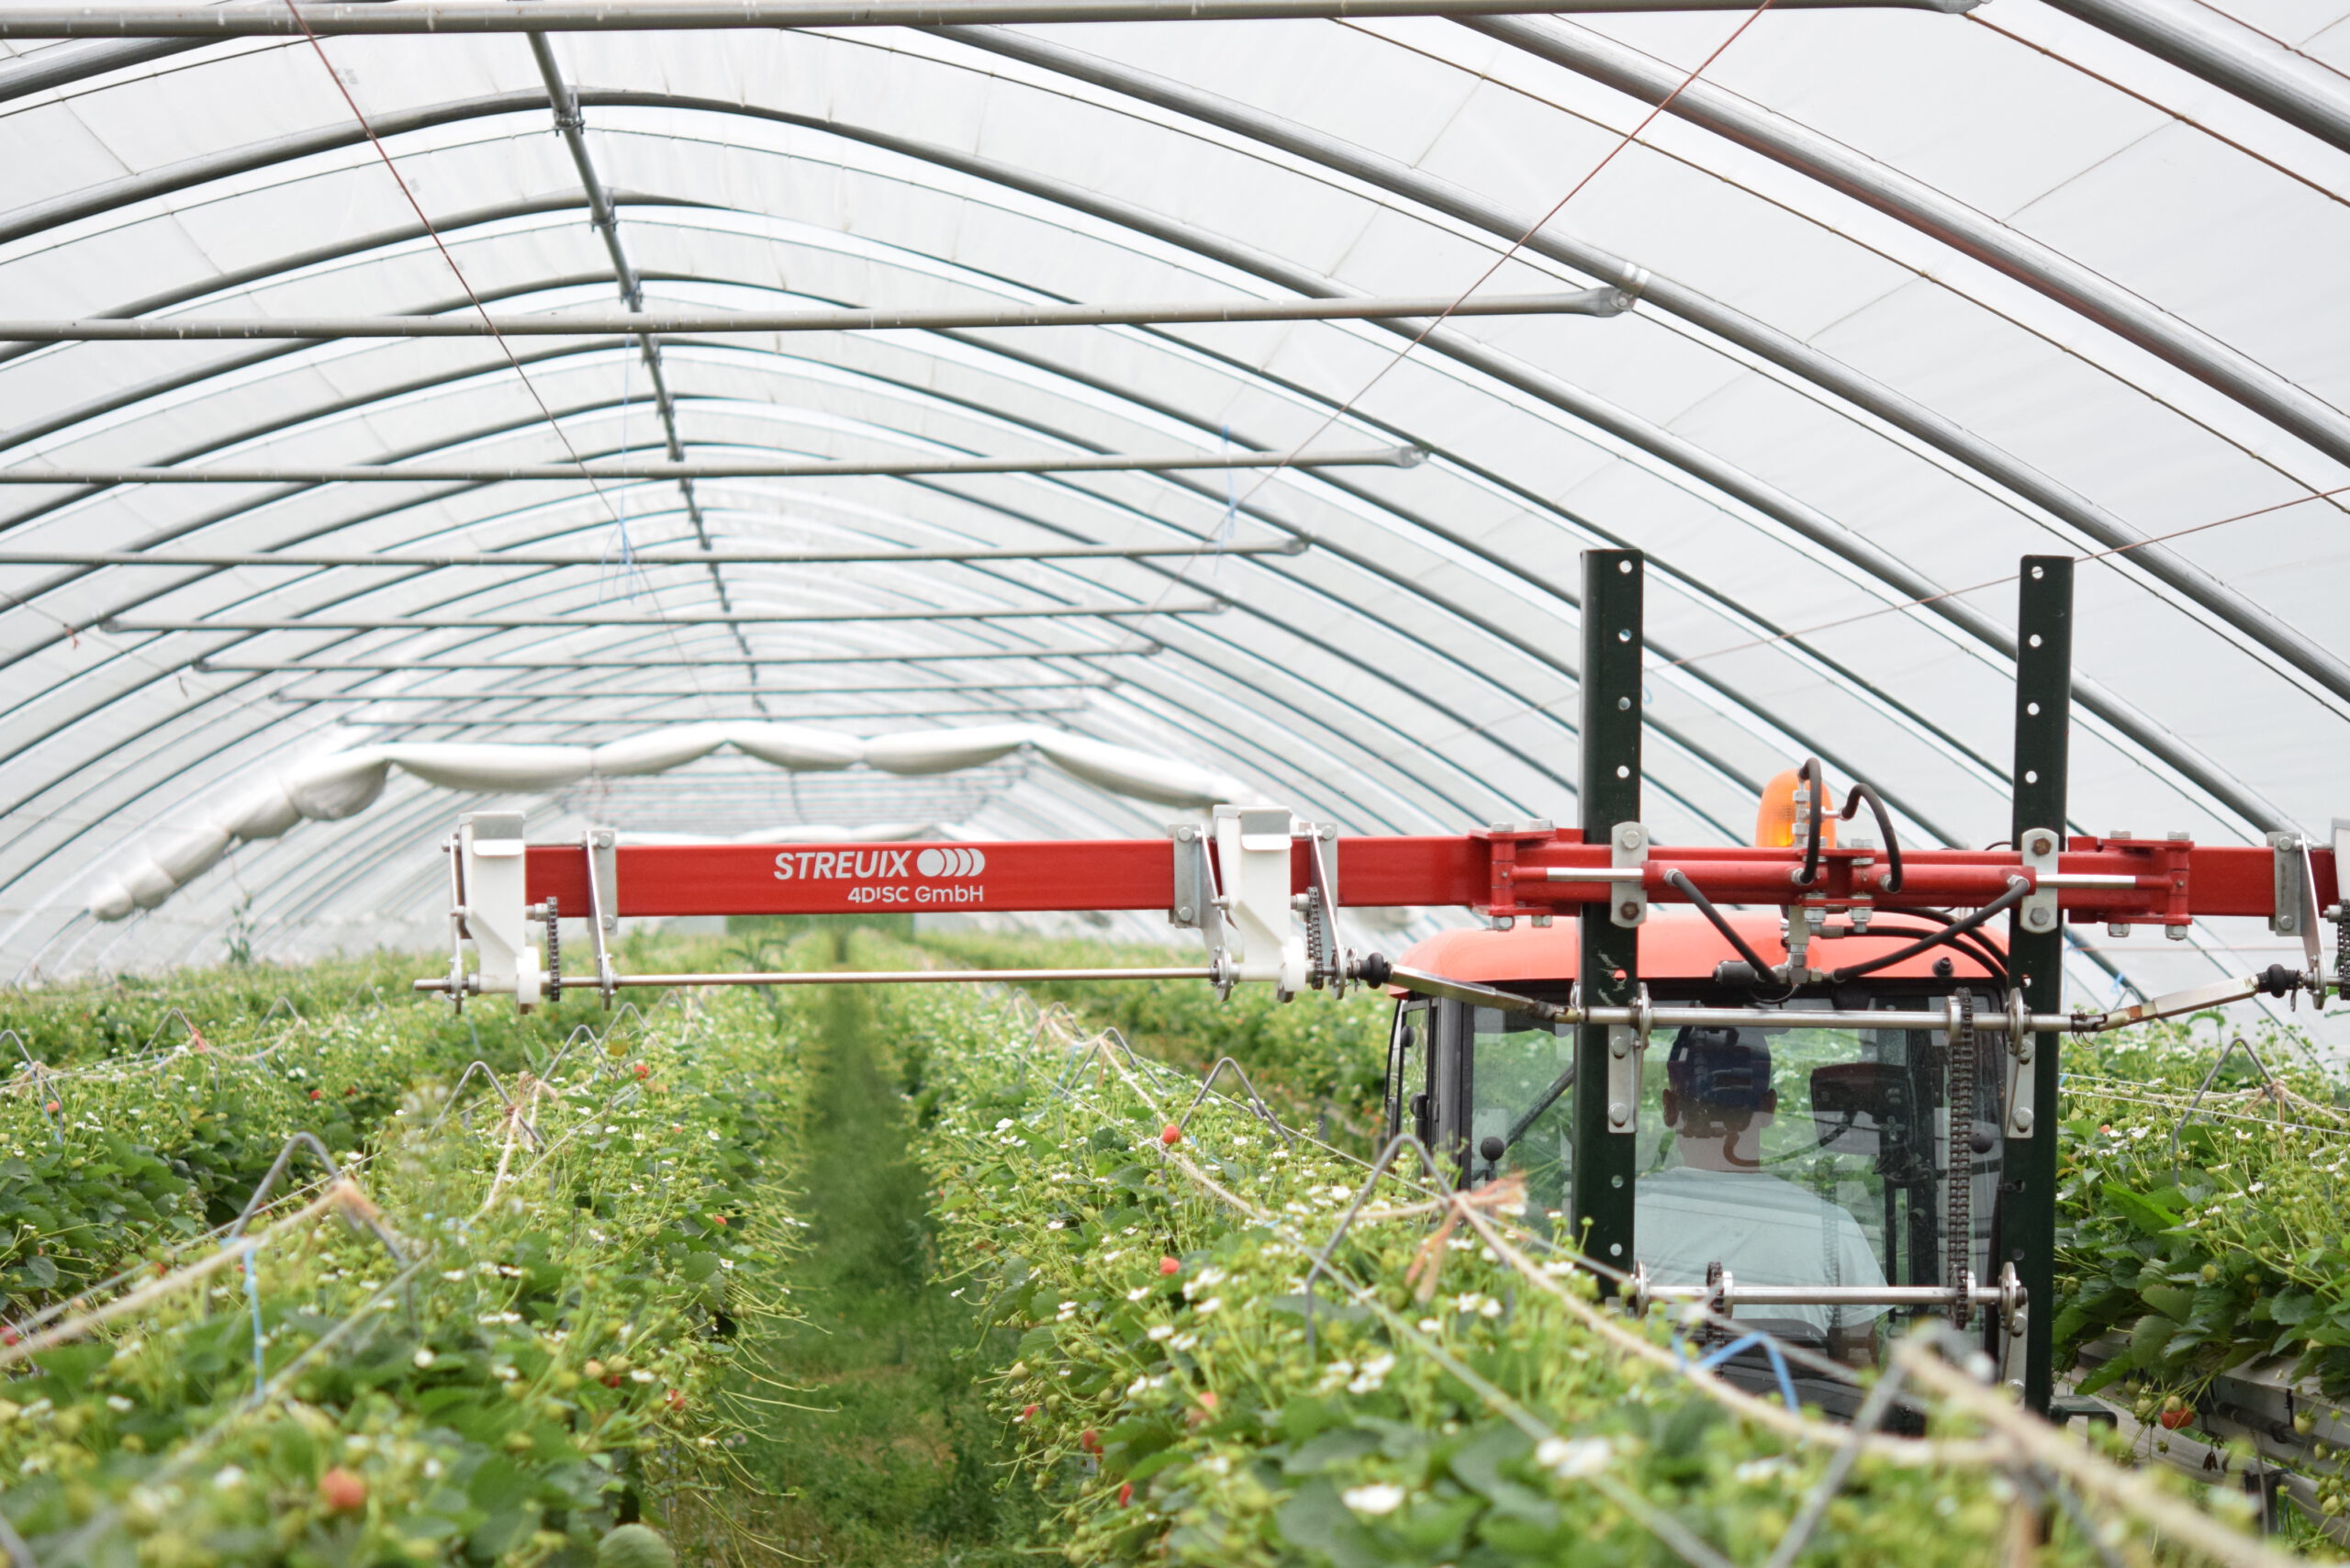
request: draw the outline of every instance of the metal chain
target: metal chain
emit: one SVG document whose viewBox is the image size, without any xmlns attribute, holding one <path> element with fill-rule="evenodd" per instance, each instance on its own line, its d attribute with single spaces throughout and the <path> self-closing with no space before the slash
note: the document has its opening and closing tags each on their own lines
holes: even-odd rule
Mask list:
<svg viewBox="0 0 2350 1568">
<path fill-rule="evenodd" d="M 556 898 L 551 895 L 545 901 L 547 980 L 546 995 L 550 1003 L 559 1001 L 562 993 L 563 980 L 560 953 L 558 908 Z"/>
<path fill-rule="evenodd" d="M 1975 997 L 1970 990 L 1959 991 L 1957 1026 L 1947 1041 L 1948 1111 L 1944 1283 L 1954 1286 L 1963 1282 L 1972 1261 L 1972 1219 L 1973 1138 L 1979 1075 L 1974 1019 Z M 1971 1316 L 1971 1304 L 1962 1296 L 1953 1300 L 1953 1325 L 1964 1329 Z"/>
</svg>

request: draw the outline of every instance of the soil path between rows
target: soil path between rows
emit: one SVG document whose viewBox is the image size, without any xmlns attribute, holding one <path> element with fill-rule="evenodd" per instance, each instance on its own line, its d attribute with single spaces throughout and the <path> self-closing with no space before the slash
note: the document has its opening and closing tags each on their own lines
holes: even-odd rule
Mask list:
<svg viewBox="0 0 2350 1568">
<path fill-rule="evenodd" d="M 849 1568 L 993 1568 L 1045 1562 L 1054 1554 L 1034 1543 L 1038 1507 L 1013 1471 L 1001 1421 L 987 1409 L 979 1378 L 1011 1358 L 1012 1345 L 983 1343 L 972 1314 L 938 1279 L 925 1177 L 912 1157 L 910 1118 L 896 1052 L 876 1022 L 872 998 L 857 987 L 824 990 L 822 1036 L 797 1185 L 807 1248 L 792 1271 L 794 1300 L 806 1317 L 760 1345 L 761 1376 L 800 1391 L 785 1394 L 766 1383 L 744 1385 L 763 1399 L 790 1399 L 827 1413 L 750 1406 L 769 1415 L 742 1456 L 749 1472 L 773 1488 L 761 1532 L 799 1559 Z"/>
</svg>

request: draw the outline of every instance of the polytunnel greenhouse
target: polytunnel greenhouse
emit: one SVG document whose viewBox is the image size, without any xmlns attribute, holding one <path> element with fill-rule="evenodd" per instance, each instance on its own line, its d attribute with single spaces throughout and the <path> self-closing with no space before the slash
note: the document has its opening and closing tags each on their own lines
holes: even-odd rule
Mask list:
<svg viewBox="0 0 2350 1568">
<path fill-rule="evenodd" d="M 2336 1 L 2053 0 L 0 0 L 0 1500 L 8 1568 L 835 1565 L 2284 1564 L 2350 1549 L 2350 18 Z"/>
</svg>

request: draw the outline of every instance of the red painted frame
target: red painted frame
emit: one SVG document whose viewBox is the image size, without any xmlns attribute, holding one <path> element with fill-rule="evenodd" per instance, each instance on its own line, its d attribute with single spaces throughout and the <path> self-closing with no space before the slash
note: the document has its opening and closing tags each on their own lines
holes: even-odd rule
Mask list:
<svg viewBox="0 0 2350 1568">
<path fill-rule="evenodd" d="M 967 911 L 1166 910 L 1173 901 L 1173 849 L 1167 839 L 927 844 L 624 846 L 617 850 L 617 913 L 621 916 Z M 1606 866 L 1609 852 L 1571 831 L 1339 838 L 1337 854 L 1338 903 L 1347 906 L 1465 906 L 1495 917 L 1576 912 L 1574 906 L 1608 898 L 1612 883 L 1550 879 L 1550 870 Z M 2011 876 L 2031 877 L 2011 851 L 1919 850 L 1904 854 L 1904 885 L 1897 894 L 1883 890 L 1887 865 L 1878 850 L 1825 849 L 1818 886 L 1796 889 L 1800 850 L 1736 846 L 1652 847 L 1641 882 L 1651 902 L 1686 902 L 1662 879 L 1676 867 L 1717 904 L 1866 904 L 1887 910 L 1981 905 L 2002 892 Z M 2132 876 L 2131 888 L 2062 888 L 2058 904 L 2074 922 L 2184 924 L 2196 916 L 2269 916 L 2273 901 L 2273 855 L 2266 846 L 2199 846 L 2178 841 L 2073 837 L 2059 860 L 2059 872 Z M 554 896 L 567 914 L 588 910 L 585 853 L 576 844 L 529 847 L 526 896 L 533 903 Z M 2311 851 L 2320 908 L 2342 899 L 2332 850 Z M 1308 886 L 1304 841 L 1293 854 L 1292 888 Z"/>
</svg>

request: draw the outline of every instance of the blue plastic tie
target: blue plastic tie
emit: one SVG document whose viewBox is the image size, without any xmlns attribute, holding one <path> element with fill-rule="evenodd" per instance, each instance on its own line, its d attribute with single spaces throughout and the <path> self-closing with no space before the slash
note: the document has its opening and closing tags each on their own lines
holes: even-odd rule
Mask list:
<svg viewBox="0 0 2350 1568">
<path fill-rule="evenodd" d="M 1711 1371 L 1728 1359 L 1751 1347 L 1761 1346 L 1778 1381 L 1781 1394 L 1790 1411 L 1800 1415 L 1800 1408 L 1787 1365 L 1774 1338 L 1764 1333 L 1751 1332 L 1698 1360 L 1695 1364 L 1699 1370 Z"/>
<path fill-rule="evenodd" d="M 255 1247 L 247 1244 L 243 1249 L 242 1267 L 245 1288 L 252 1314 L 253 1331 L 254 1395 L 257 1400 L 265 1395 L 263 1323 L 254 1263 Z"/>
</svg>

